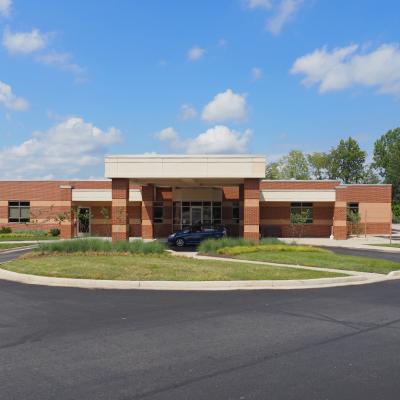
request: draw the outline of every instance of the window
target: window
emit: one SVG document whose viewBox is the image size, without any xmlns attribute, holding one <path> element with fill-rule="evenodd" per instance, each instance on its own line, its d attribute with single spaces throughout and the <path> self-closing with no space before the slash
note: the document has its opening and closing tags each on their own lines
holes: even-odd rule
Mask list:
<svg viewBox="0 0 400 400">
<path fill-rule="evenodd" d="M 348 203 L 347 206 L 347 221 L 352 221 L 356 218 L 352 218 L 352 216 L 358 216 L 359 214 L 359 203 Z"/>
<path fill-rule="evenodd" d="M 238 202 L 233 202 L 232 205 L 232 222 L 235 224 L 239 224 L 240 220 L 240 203 Z"/>
<path fill-rule="evenodd" d="M 213 211 L 212 209 L 213 225 L 216 226 L 221 225 L 222 223 L 222 215 L 221 202 L 213 202 Z"/>
<path fill-rule="evenodd" d="M 291 203 L 291 210 L 290 214 L 291 218 L 291 222 L 294 222 L 297 215 L 300 215 L 305 214 L 307 218 L 305 222 L 307 224 L 312 224 L 313 222 L 313 203 L 305 203 L 297 202 L 295 203 Z"/>
<path fill-rule="evenodd" d="M 8 206 L 9 211 L 8 216 L 8 222 L 11 223 L 25 223 L 30 222 L 30 202 L 28 201 L 9 201 Z"/>
<path fill-rule="evenodd" d="M 153 222 L 156 223 L 163 223 L 163 202 L 154 202 L 153 205 Z"/>
<path fill-rule="evenodd" d="M 173 221 L 174 227 L 186 228 L 192 226 L 200 221 L 203 227 L 206 228 L 221 225 L 222 219 L 222 214 L 221 210 L 222 206 L 221 202 L 203 201 L 187 201 L 183 202 L 173 202 Z"/>
</svg>

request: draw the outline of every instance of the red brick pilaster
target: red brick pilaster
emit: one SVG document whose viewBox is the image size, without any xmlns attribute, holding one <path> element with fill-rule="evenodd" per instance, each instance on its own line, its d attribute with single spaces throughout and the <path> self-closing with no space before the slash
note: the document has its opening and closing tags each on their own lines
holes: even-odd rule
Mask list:
<svg viewBox="0 0 400 400">
<path fill-rule="evenodd" d="M 252 178 L 245 178 L 243 187 L 244 207 L 244 217 L 243 215 L 244 223 L 244 239 L 259 240 L 260 220 L 259 213 L 260 191 L 260 180 Z"/>
<path fill-rule="evenodd" d="M 60 212 L 63 216 L 60 227 L 60 237 L 63 239 L 70 239 L 74 237 L 75 230 L 74 227 L 74 216 L 72 210 L 72 185 L 61 185 L 60 188 L 62 206 L 60 208 Z"/>
<path fill-rule="evenodd" d="M 146 186 L 142 186 L 142 239 L 153 239 L 154 235 L 153 228 L 153 212 L 154 190 L 154 185 L 150 184 Z"/>
<path fill-rule="evenodd" d="M 336 201 L 334 206 L 333 229 L 333 235 L 334 239 L 339 240 L 343 240 L 347 239 L 347 206 L 346 202 L 342 201 Z"/>
<path fill-rule="evenodd" d="M 128 213 L 129 191 L 129 180 L 124 178 L 113 178 L 112 181 L 112 241 L 114 242 L 121 241 L 125 241 L 129 240 L 129 224 Z"/>
</svg>

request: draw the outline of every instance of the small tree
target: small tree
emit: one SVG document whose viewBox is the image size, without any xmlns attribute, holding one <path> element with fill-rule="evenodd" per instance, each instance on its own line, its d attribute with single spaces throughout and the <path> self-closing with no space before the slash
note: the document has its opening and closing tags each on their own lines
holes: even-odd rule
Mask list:
<svg viewBox="0 0 400 400">
<path fill-rule="evenodd" d="M 355 235 L 353 234 L 359 235 L 361 230 L 361 229 L 360 223 L 361 219 L 360 213 L 352 210 L 348 210 L 347 215 L 347 221 L 349 225 L 350 229 L 350 235 Z"/>
<path fill-rule="evenodd" d="M 300 239 L 303 235 L 304 231 L 304 227 L 307 223 L 310 217 L 309 212 L 306 210 L 301 210 L 300 212 L 292 213 L 291 218 L 292 236 L 294 237 L 296 233 L 297 230 L 298 234 L 298 236 Z"/>
</svg>

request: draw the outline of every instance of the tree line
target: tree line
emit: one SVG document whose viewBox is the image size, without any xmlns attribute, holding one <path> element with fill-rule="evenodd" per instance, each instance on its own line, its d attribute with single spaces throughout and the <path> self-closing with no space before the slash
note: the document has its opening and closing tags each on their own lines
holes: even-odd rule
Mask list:
<svg viewBox="0 0 400 400">
<path fill-rule="evenodd" d="M 277 161 L 268 163 L 266 167 L 266 179 L 297 179 L 301 180 L 314 179 L 318 180 L 327 179 L 338 180 L 346 184 L 362 183 L 369 184 L 385 183 L 392 184 L 392 194 L 394 203 L 400 203 L 400 127 L 384 133 L 374 144 L 372 163 L 367 163 L 367 152 L 361 149 L 359 143 L 354 138 L 342 139 L 337 146 L 332 148 L 327 152 L 315 152 L 307 154 L 299 150 L 293 150 Z"/>
</svg>

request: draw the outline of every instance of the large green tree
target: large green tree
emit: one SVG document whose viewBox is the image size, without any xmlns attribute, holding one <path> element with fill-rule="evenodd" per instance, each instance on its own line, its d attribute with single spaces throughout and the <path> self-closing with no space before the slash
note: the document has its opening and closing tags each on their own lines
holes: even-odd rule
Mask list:
<svg viewBox="0 0 400 400">
<path fill-rule="evenodd" d="M 282 159 L 283 166 L 281 171 L 283 179 L 292 179 L 305 180 L 310 178 L 309 166 L 306 157 L 301 150 L 291 150 L 287 156 Z"/>
<path fill-rule="evenodd" d="M 281 169 L 281 164 L 278 160 L 278 162 L 272 162 L 267 164 L 265 171 L 265 175 L 266 179 L 277 180 L 281 179 L 282 178 Z"/>
<path fill-rule="evenodd" d="M 311 175 L 314 179 L 321 180 L 326 179 L 327 175 L 327 171 L 329 162 L 329 155 L 325 153 L 321 152 L 315 152 L 307 155 L 307 159 Z"/>
<path fill-rule="evenodd" d="M 400 201 L 400 128 L 395 128 L 397 129 L 390 130 L 380 137 L 374 144 L 374 153 L 373 157 L 374 161 L 374 166 L 382 177 L 384 182 L 392 185 L 393 200 Z"/>
<path fill-rule="evenodd" d="M 346 140 L 342 139 L 337 147 L 332 149 L 328 155 L 328 163 L 327 170 L 329 179 L 338 179 L 345 183 L 362 183 L 365 176 L 365 168 L 366 152 L 360 149 L 360 147 L 357 141 L 351 137 Z"/>
</svg>

